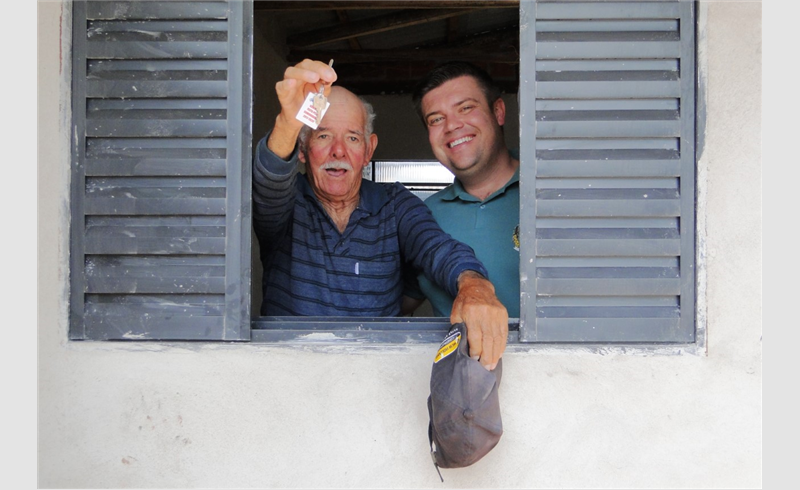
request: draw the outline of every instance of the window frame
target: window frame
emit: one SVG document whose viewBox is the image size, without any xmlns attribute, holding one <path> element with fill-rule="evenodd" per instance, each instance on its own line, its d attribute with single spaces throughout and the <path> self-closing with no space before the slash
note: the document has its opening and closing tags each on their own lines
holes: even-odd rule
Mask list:
<svg viewBox="0 0 800 490">
<path fill-rule="evenodd" d="M 312 343 L 325 345 L 334 344 L 350 346 L 367 344 L 396 345 L 419 343 L 438 343 L 450 326 L 446 319 L 413 317 L 368 319 L 362 318 L 318 318 L 264 317 L 252 316 L 250 312 L 251 245 L 250 232 L 241 235 L 235 267 L 239 275 L 232 274 L 226 277 L 226 286 L 248 285 L 241 288 L 243 295 L 237 324 L 226 325 L 226 328 L 240 329 L 244 334 L 240 340 L 256 343 L 285 344 Z M 241 113 L 232 115 L 241 121 L 241 154 L 237 161 L 243 162 L 240 173 L 234 172 L 230 176 L 241 178 L 243 207 L 246 211 L 240 217 L 228 216 L 228 220 L 241 219 L 240 224 L 246 230 L 251 230 L 251 217 L 249 204 L 251 171 L 252 111 L 252 58 L 253 20 L 252 1 L 246 1 L 241 26 L 241 39 L 249 56 L 240 60 L 232 59 L 231 69 L 238 65 L 243 73 L 243 83 L 240 103 Z M 704 348 L 704 336 L 699 332 L 692 342 L 677 342 L 673 345 L 638 343 L 636 348 L 648 350 L 687 352 L 691 346 L 702 352 Z M 546 342 L 520 342 L 520 319 L 510 319 L 509 350 L 528 349 L 538 346 L 548 347 Z M 607 349 L 619 346 L 626 350 L 625 342 L 599 343 L 588 342 L 575 344 L 557 343 L 554 347 L 570 349 L 574 347 Z M 703 102 L 699 100 L 692 116 L 695 121 L 695 133 L 700 140 L 701 118 L 705 116 Z M 532 0 L 520 0 L 520 19 L 536 4 Z M 72 185 L 70 192 L 71 209 L 82 200 Z M 527 116 L 521 106 L 520 113 L 520 132 L 524 131 L 526 122 L 532 115 Z M 70 243 L 83 238 L 76 238 L 79 228 L 70 227 Z M 697 316 L 700 305 L 696 297 L 691 313 Z M 701 12 L 694 19 L 693 29 L 698 29 Z M 74 340 L 82 339 L 70 329 L 69 339 Z M 74 270 L 76 257 L 70 256 L 70 271 Z M 696 98 L 701 99 L 703 92 L 700 87 L 696 87 Z M 523 50 L 523 35 L 526 29 L 521 29 L 520 51 Z M 72 288 L 70 306 L 75 295 L 82 293 Z M 531 73 L 521 69 L 521 80 Z M 70 47 L 73 53 L 82 47 L 77 44 Z M 694 194 L 690 197 L 694 202 L 693 210 L 698 207 Z M 695 35 L 695 51 L 700 39 Z M 70 91 L 70 100 L 75 101 L 75 94 Z M 696 324 L 696 330 L 702 330 L 703 326 Z M 522 98 L 522 82 L 518 94 Z M 237 160 L 229 157 L 228 164 Z M 73 64 L 72 81 L 76 71 Z M 695 78 L 700 78 L 696 69 Z M 698 282 L 694 275 L 691 281 Z"/>
</svg>

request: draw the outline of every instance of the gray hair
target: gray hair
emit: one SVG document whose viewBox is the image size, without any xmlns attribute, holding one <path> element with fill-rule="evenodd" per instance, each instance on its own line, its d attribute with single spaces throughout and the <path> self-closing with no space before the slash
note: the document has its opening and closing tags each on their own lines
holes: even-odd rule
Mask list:
<svg viewBox="0 0 800 490">
<path fill-rule="evenodd" d="M 364 135 L 366 141 L 373 134 L 374 128 L 374 122 L 376 115 L 373 106 L 362 97 L 357 97 L 361 103 L 364 110 L 365 116 Z M 304 125 L 300 132 L 298 138 L 300 149 L 305 153 L 307 149 L 308 139 L 311 134 L 312 130 L 309 126 Z"/>
</svg>

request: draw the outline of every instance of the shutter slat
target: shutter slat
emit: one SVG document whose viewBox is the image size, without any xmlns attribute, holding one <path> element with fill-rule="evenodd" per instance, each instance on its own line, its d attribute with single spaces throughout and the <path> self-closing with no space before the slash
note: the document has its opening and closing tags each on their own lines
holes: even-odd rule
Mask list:
<svg viewBox="0 0 800 490">
<path fill-rule="evenodd" d="M 223 42 L 147 42 L 132 41 L 128 42 L 102 43 L 88 43 L 87 56 L 92 59 L 218 59 L 227 57 L 227 43 Z"/>
<path fill-rule="evenodd" d="M 680 17 L 678 2 L 611 2 L 600 1 L 596 2 L 537 2 L 536 19 L 578 19 L 582 20 L 589 19 L 674 19 Z"/>
<path fill-rule="evenodd" d="M 652 342 L 656 339 L 667 339 L 673 342 L 689 342 L 693 340 L 693 336 L 688 335 L 681 327 L 680 319 L 650 318 L 642 318 L 632 319 L 628 318 L 614 319 L 603 318 L 581 319 L 566 319 L 540 318 L 537 327 L 539 336 L 545 338 L 558 338 L 560 342 Z"/>
<path fill-rule="evenodd" d="M 87 286 L 86 293 L 122 294 L 184 293 L 201 294 L 224 294 L 224 265 L 218 257 L 208 257 L 202 263 L 188 258 L 152 257 L 147 256 L 131 257 L 115 257 L 99 256 L 87 260 L 86 274 Z"/>
<path fill-rule="evenodd" d="M 86 240 L 86 251 L 90 254 L 206 254 L 221 255 L 225 253 L 225 226 L 160 226 L 95 226 L 87 227 Z"/>
<path fill-rule="evenodd" d="M 164 199 L 154 198 L 127 198 L 123 197 L 115 198 L 86 198 L 86 213 L 105 215 L 218 215 L 225 214 L 226 203 L 224 198 L 183 198 L 179 199 L 169 198 Z"/>
<path fill-rule="evenodd" d="M 158 158 L 117 158 L 115 159 L 91 159 L 86 161 L 86 176 L 170 176 L 174 177 L 183 176 L 225 176 L 225 159 L 202 159 Z"/>
<path fill-rule="evenodd" d="M 87 136 L 96 137 L 216 137 L 225 136 L 227 131 L 227 120 L 139 120 L 123 119 L 113 120 L 93 118 L 87 121 Z"/>
<path fill-rule="evenodd" d="M 541 121 L 537 124 L 537 134 L 544 138 L 549 137 L 562 137 L 567 138 L 576 137 L 580 138 L 591 137 L 633 138 L 646 137 L 672 137 L 680 135 L 680 121 L 629 121 L 610 120 L 606 121 L 558 122 Z"/>
<path fill-rule="evenodd" d="M 113 237 L 87 238 L 86 248 L 88 253 L 99 254 L 172 254 L 176 253 L 193 254 L 225 254 L 225 238 L 193 238 L 189 239 L 180 237 L 169 239 L 162 237 L 150 239 L 144 238 L 137 238 Z"/>
<path fill-rule="evenodd" d="M 597 31 L 602 32 L 613 31 L 617 32 L 640 31 L 650 31 L 654 32 L 663 31 L 676 31 L 678 24 L 674 19 L 654 20 L 618 20 L 598 21 L 587 23 L 583 19 L 575 21 L 556 20 L 556 21 L 536 20 L 536 28 L 538 33 L 551 32 L 588 32 Z"/>
<path fill-rule="evenodd" d="M 613 57 L 618 58 L 643 59 L 655 59 L 674 58 L 680 56 L 680 44 L 672 42 L 665 43 L 651 42 L 594 42 L 590 47 L 580 43 L 568 41 L 542 42 L 537 49 L 537 56 L 542 60 L 565 59 L 605 59 Z"/>
<path fill-rule="evenodd" d="M 166 19 L 225 19 L 228 14 L 228 5 L 224 2 L 214 2 L 148 1 L 139 1 L 135 0 L 114 2 L 94 1 L 87 2 L 86 18 L 96 20 Z"/>
<path fill-rule="evenodd" d="M 122 317 L 147 314 L 150 317 L 169 317 L 189 313 L 194 317 L 219 317 L 223 315 L 224 309 L 221 304 L 198 305 L 174 304 L 165 301 L 146 305 L 138 304 L 134 305 L 124 304 L 94 304 L 87 310 L 87 314 L 101 318 L 105 316 L 113 316 Z"/>
<path fill-rule="evenodd" d="M 538 158 L 537 176 L 544 178 L 555 178 L 562 177 L 567 178 L 614 177 L 623 175 L 630 177 L 671 177 L 680 175 L 680 160 L 611 160 L 597 161 L 575 160 L 555 160 Z"/>
<path fill-rule="evenodd" d="M 536 253 L 541 257 L 554 256 L 561 256 L 565 257 L 576 256 L 590 256 L 603 257 L 618 256 L 622 257 L 629 256 L 648 256 L 652 257 L 665 256 L 674 256 L 680 253 L 681 244 L 679 239 L 671 240 L 585 240 L 578 239 L 570 240 L 557 240 L 539 239 L 537 243 Z"/>
<path fill-rule="evenodd" d="M 673 97 L 680 96 L 681 87 L 679 81 L 648 81 L 644 82 L 636 81 L 619 81 L 615 82 L 605 81 L 562 81 L 552 82 L 544 81 L 538 82 L 537 96 L 543 98 L 580 98 L 591 99 L 604 98 L 608 99 L 633 97 L 640 98 Z"/>
<path fill-rule="evenodd" d="M 121 21 L 117 19 L 111 21 L 95 20 L 91 21 L 87 33 L 89 38 L 98 35 L 104 35 L 108 33 L 121 32 L 125 33 L 130 32 L 141 32 L 146 33 L 152 38 L 153 33 L 186 32 L 216 32 L 227 33 L 227 22 L 223 20 L 212 21 L 196 20 L 177 21 L 175 20 L 153 20 Z"/>
<path fill-rule="evenodd" d="M 537 309 L 541 318 L 611 318 L 615 319 L 630 318 L 680 318 L 680 309 L 673 306 L 610 306 L 608 307 L 566 307 L 562 308 L 542 307 Z"/>
<path fill-rule="evenodd" d="M 102 98 L 108 97 L 119 98 L 179 97 L 224 97 L 227 91 L 228 83 L 224 81 L 151 81 L 145 80 L 134 82 L 123 80 L 121 81 L 89 81 L 86 88 L 88 96 Z"/>
<path fill-rule="evenodd" d="M 103 277 L 87 277 L 87 293 L 142 294 L 188 292 L 202 294 L 224 294 L 225 290 L 224 277 L 212 278 L 171 278 L 160 275 L 155 277 L 147 278 Z M 161 270 L 153 273 L 164 274 Z"/>
<path fill-rule="evenodd" d="M 576 296 L 587 295 L 591 296 L 598 295 L 651 295 L 655 296 L 664 295 L 675 295 L 680 293 L 680 279 L 612 279 L 605 278 L 601 279 L 536 279 L 537 294 L 544 295 L 569 295 Z"/>
<path fill-rule="evenodd" d="M 681 203 L 677 200 L 588 200 L 573 200 L 553 201 L 543 200 L 537 203 L 536 217 L 660 217 L 679 216 Z"/>
</svg>

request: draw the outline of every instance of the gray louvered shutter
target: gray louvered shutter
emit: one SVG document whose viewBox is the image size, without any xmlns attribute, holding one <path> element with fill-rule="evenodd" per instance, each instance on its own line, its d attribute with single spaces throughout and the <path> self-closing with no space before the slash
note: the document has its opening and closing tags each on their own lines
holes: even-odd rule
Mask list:
<svg viewBox="0 0 800 490">
<path fill-rule="evenodd" d="M 694 262 L 695 82 L 694 3 L 689 1 L 587 2 L 523 2 L 521 6 L 521 69 L 520 84 L 522 148 L 522 310 L 521 341 L 602 342 L 690 342 L 694 340 L 695 280 Z"/>
<path fill-rule="evenodd" d="M 224 2 L 136 1 L 122 2 L 92 1 L 73 4 L 73 104 L 70 287 L 70 339 L 144 339 L 249 340 L 250 265 L 250 157 L 251 123 L 250 96 L 252 3 L 239 1 Z"/>
</svg>

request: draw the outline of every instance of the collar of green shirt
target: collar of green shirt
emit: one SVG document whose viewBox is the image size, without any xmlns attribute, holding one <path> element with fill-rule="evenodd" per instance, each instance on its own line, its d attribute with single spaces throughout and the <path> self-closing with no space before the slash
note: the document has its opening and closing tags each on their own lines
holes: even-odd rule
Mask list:
<svg viewBox="0 0 800 490">
<path fill-rule="evenodd" d="M 458 179 L 455 179 L 453 184 L 444 190 L 441 196 L 442 200 L 450 201 L 458 199 L 465 201 L 480 201 L 480 200 L 466 191 L 461 183 Z M 509 186 L 519 182 L 519 166 L 510 180 L 506 184 L 486 198 L 483 202 L 487 202 L 504 193 Z"/>
</svg>

